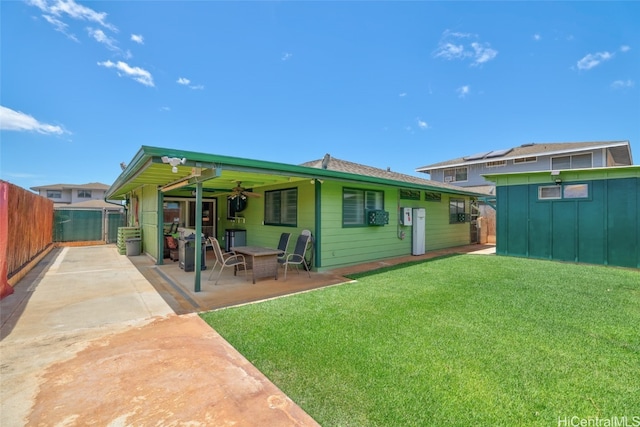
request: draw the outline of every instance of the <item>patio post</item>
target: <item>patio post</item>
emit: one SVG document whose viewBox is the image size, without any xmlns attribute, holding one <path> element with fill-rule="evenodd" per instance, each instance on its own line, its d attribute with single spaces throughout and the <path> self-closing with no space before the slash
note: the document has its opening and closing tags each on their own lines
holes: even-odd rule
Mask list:
<svg viewBox="0 0 640 427">
<path fill-rule="evenodd" d="M 201 254 L 202 246 L 202 182 L 199 180 L 196 184 L 196 192 L 195 233 L 195 240 L 194 242 L 195 246 L 194 250 L 195 264 L 195 277 L 194 292 L 201 292 L 201 278 L 202 258 Z"/>
</svg>

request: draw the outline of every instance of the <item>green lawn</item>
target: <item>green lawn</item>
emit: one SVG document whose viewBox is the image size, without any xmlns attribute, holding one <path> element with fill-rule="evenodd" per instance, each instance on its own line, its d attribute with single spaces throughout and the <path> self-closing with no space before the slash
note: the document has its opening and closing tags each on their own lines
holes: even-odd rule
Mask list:
<svg viewBox="0 0 640 427">
<path fill-rule="evenodd" d="M 640 271 L 494 256 L 460 255 L 394 267 L 356 276 L 357 282 L 256 304 L 201 314 L 206 321 L 307 412 L 323 426 L 468 426 L 525 425 L 558 426 L 560 420 L 623 417 L 640 422 Z"/>
</svg>

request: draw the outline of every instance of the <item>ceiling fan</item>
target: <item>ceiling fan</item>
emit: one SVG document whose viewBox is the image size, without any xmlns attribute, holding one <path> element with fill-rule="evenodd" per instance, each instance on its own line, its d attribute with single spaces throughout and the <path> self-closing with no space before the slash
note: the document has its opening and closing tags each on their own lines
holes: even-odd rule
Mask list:
<svg viewBox="0 0 640 427">
<path fill-rule="evenodd" d="M 234 199 L 239 197 L 243 199 L 245 199 L 248 197 L 261 197 L 261 194 L 249 191 L 242 187 L 240 181 L 237 181 L 237 186 L 231 189 L 231 191 L 227 194 L 229 198 Z"/>
</svg>

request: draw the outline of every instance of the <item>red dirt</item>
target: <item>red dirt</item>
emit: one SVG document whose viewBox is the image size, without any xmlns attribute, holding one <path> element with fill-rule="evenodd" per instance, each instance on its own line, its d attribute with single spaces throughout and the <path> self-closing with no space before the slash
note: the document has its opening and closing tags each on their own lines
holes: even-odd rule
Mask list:
<svg viewBox="0 0 640 427">
<path fill-rule="evenodd" d="M 43 376 L 33 410 L 28 419 L 28 425 L 154 425 L 171 426 L 178 425 L 201 426 L 317 426 L 318 424 L 296 405 L 210 327 L 196 315 L 164 317 L 142 327 L 132 329 L 96 340 L 70 360 L 51 365 Z"/>
</svg>

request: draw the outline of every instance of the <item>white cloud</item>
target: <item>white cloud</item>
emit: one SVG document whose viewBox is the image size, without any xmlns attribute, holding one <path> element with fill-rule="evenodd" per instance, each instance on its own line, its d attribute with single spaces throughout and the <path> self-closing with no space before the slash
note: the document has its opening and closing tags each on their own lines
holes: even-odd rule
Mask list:
<svg viewBox="0 0 640 427">
<path fill-rule="evenodd" d="M 428 125 L 427 122 L 424 121 L 419 118 L 416 119 L 417 125 L 420 129 L 424 130 L 428 129 Z"/>
<path fill-rule="evenodd" d="M 467 57 L 471 55 L 471 53 L 465 50 L 464 45 L 456 45 L 452 43 L 447 42 L 439 45 L 434 56 L 443 58 L 448 60 L 457 59 L 462 59 Z"/>
<path fill-rule="evenodd" d="M 577 64 L 578 69 L 583 70 L 588 70 L 597 66 L 601 63 L 610 59 L 613 58 L 614 54 L 604 51 L 606 52 L 599 52 L 592 54 L 588 54 L 578 61 Z"/>
<path fill-rule="evenodd" d="M 532 36 L 533 40 L 537 41 L 541 40 L 541 35 L 537 33 Z"/>
<path fill-rule="evenodd" d="M 497 56 L 498 52 L 495 50 L 490 48 L 488 43 L 481 44 L 476 42 L 471 44 L 475 52 L 474 59 L 472 65 L 479 65 L 489 61 L 493 59 Z"/>
<path fill-rule="evenodd" d="M 635 82 L 633 80 L 627 79 L 629 80 L 618 80 L 614 81 L 611 85 L 612 88 L 617 89 L 630 88 L 635 86 Z"/>
<path fill-rule="evenodd" d="M 286 52 L 282 55 L 281 59 L 282 61 L 286 61 L 290 59 L 293 55 L 292 53 Z"/>
<path fill-rule="evenodd" d="M 456 89 L 456 93 L 457 92 L 459 97 L 461 98 L 465 98 L 470 92 L 470 87 L 469 85 L 465 85 Z"/>
<path fill-rule="evenodd" d="M 100 29 L 94 29 L 88 26 L 87 30 L 88 34 L 92 37 L 98 42 L 106 46 L 110 50 L 120 52 L 120 48 L 116 46 L 117 41 L 114 39 L 108 36 Z"/>
<path fill-rule="evenodd" d="M 405 92 L 403 92 L 399 94 L 399 97 L 406 97 L 407 95 L 407 93 Z"/>
<path fill-rule="evenodd" d="M 144 37 L 141 35 L 131 34 L 130 40 L 131 40 L 139 44 L 144 44 Z"/>
<path fill-rule="evenodd" d="M 109 60 L 105 61 L 96 63 L 100 66 L 108 68 L 114 68 L 119 71 L 118 75 L 122 76 L 121 72 L 125 75 L 146 86 L 154 87 L 153 77 L 148 71 L 143 69 L 139 67 L 132 67 L 128 64 L 122 61 L 115 63 Z"/>
<path fill-rule="evenodd" d="M 56 18 L 50 15 L 44 14 L 43 18 L 53 26 L 55 30 L 65 35 L 72 40 L 76 42 L 80 42 L 75 35 L 69 32 L 67 24 Z"/>
<path fill-rule="evenodd" d="M 452 32 L 446 29 L 436 49 L 433 54 L 434 57 L 449 60 L 470 60 L 472 66 L 477 66 L 494 59 L 497 55 L 498 51 L 490 47 L 490 44 L 485 42 L 483 43 L 476 41 L 470 43 L 465 39 L 478 39 L 477 35 L 468 33 Z"/>
<path fill-rule="evenodd" d="M 205 86 L 201 85 L 191 85 L 191 81 L 188 79 L 180 76 L 176 82 L 181 85 L 188 86 L 190 89 L 195 90 L 203 90 Z"/>
<path fill-rule="evenodd" d="M 33 117 L 27 114 L 13 110 L 4 106 L 0 106 L 0 130 L 23 131 L 34 131 L 43 134 L 56 134 L 60 135 L 68 132 L 61 127 L 39 122 Z"/>
<path fill-rule="evenodd" d="M 96 23 L 112 31 L 116 32 L 119 30 L 114 26 L 107 22 L 107 14 L 103 12 L 97 12 L 94 10 L 85 6 L 77 4 L 74 0 L 27 0 L 27 3 L 38 8 L 46 14 L 52 15 L 58 18 L 65 16 L 65 15 L 73 19 L 87 21 Z"/>
<path fill-rule="evenodd" d="M 627 52 L 632 49 L 631 48 L 631 47 L 627 45 L 623 45 L 620 47 L 620 51 L 623 52 Z"/>
</svg>

